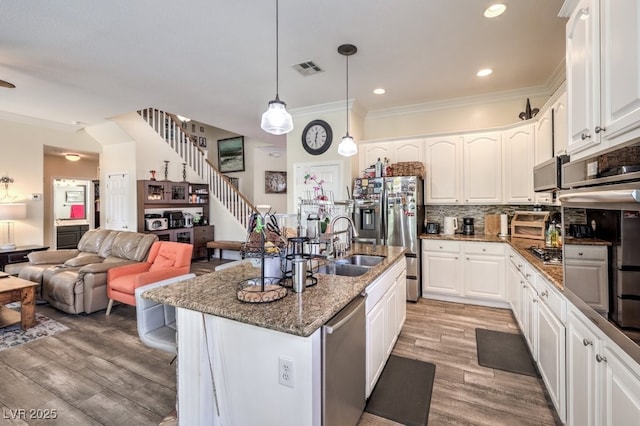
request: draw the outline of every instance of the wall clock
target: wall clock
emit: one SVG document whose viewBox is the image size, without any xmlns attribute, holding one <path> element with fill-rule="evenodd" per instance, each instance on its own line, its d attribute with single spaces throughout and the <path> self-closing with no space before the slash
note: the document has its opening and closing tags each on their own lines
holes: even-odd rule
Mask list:
<svg viewBox="0 0 640 426">
<path fill-rule="evenodd" d="M 324 120 L 313 120 L 306 125 L 302 133 L 302 144 L 304 148 L 309 154 L 318 155 L 327 151 L 331 145 L 332 141 L 332 130 L 330 125 Z"/>
</svg>

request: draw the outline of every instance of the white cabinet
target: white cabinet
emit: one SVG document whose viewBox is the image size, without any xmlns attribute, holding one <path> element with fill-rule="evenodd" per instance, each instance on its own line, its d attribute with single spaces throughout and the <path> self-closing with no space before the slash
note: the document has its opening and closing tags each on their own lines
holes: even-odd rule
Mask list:
<svg viewBox="0 0 640 426">
<path fill-rule="evenodd" d="M 422 240 L 422 290 L 424 295 L 429 294 L 440 294 L 456 296 L 462 296 L 462 272 L 460 266 L 460 246 L 459 242 L 438 240 Z"/>
<path fill-rule="evenodd" d="M 508 204 L 531 204 L 534 202 L 533 179 L 534 152 L 535 134 L 535 125 L 532 123 L 505 130 L 504 135 L 504 149 L 503 174 L 504 202 Z"/>
<path fill-rule="evenodd" d="M 501 243 L 484 243 L 478 242 L 461 244 L 456 241 L 432 240 L 422 240 L 422 246 L 423 296 L 439 299 L 492 306 L 506 306 L 505 284 L 506 280 L 505 257 L 505 246 Z"/>
<path fill-rule="evenodd" d="M 584 149 L 600 142 L 600 132 L 596 133 L 595 127 L 601 128 L 600 122 L 599 48 L 599 22 L 598 0 L 580 0 L 567 22 L 566 37 L 566 57 L 568 101 L 570 110 L 568 152 L 573 153 Z"/>
<path fill-rule="evenodd" d="M 535 124 L 536 132 L 534 155 L 534 165 L 537 165 L 552 158 L 553 154 L 553 108 L 549 106 L 542 114 L 538 116 Z"/>
<path fill-rule="evenodd" d="M 444 136 L 442 137 L 430 138 L 425 141 L 426 161 L 425 202 L 428 204 L 458 204 L 462 199 L 462 138 L 459 136 Z"/>
<path fill-rule="evenodd" d="M 506 301 L 505 284 L 505 246 L 501 243 L 466 243 L 463 245 L 464 255 L 464 288 L 463 292 L 464 296 L 491 300 Z"/>
<path fill-rule="evenodd" d="M 487 132 L 483 133 L 469 134 L 463 136 L 463 165 L 464 203 L 495 204 L 502 203 L 502 132 Z"/>
<path fill-rule="evenodd" d="M 370 166 L 375 164 L 379 157 L 382 162 L 387 157 L 390 163 L 423 161 L 424 153 L 424 139 L 420 138 L 418 139 L 413 139 L 386 141 L 382 142 L 364 143 L 360 144 L 359 153 L 359 163 L 360 171 L 364 170 Z"/>
<path fill-rule="evenodd" d="M 608 272 L 608 250 L 606 246 L 581 245 L 566 245 L 564 252 L 565 274 L 565 281 L 572 283 L 570 290 L 597 311 L 604 314 L 608 313 L 609 305 Z"/>
<path fill-rule="evenodd" d="M 570 136 L 568 148 L 569 153 L 580 152 L 580 156 L 593 154 L 599 151 L 637 138 L 640 134 L 640 3 L 634 0 L 582 0 L 571 10 L 567 26 L 567 81 L 570 118 L 569 122 Z"/>
<path fill-rule="evenodd" d="M 365 304 L 366 318 L 366 393 L 368 398 L 372 391 L 394 346 L 406 315 L 406 260 L 403 258 L 384 274 L 379 277 L 366 289 L 367 297 Z"/>
<path fill-rule="evenodd" d="M 567 424 L 584 426 L 603 425 L 635 425 L 640 417 L 640 366 L 623 352 L 577 308 L 569 307 L 567 335 Z"/>
<path fill-rule="evenodd" d="M 569 135 L 568 126 L 568 117 L 567 94 L 565 89 L 562 89 L 561 95 L 558 98 L 552 105 L 553 113 L 554 130 L 553 135 L 553 152 L 554 156 L 566 154 Z"/>
</svg>

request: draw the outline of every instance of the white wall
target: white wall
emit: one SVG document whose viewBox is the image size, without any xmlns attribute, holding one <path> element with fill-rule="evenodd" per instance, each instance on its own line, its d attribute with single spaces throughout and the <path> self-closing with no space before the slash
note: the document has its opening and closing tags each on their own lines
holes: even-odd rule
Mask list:
<svg viewBox="0 0 640 426">
<path fill-rule="evenodd" d="M 7 176 L 14 179 L 14 183 L 9 186 L 9 193 L 16 196 L 15 202 L 27 202 L 27 219 L 16 222 L 14 239 L 17 246 L 44 244 L 44 200 L 36 201 L 31 200 L 31 194 L 44 194 L 44 145 L 60 147 L 73 151 L 94 152 L 101 152 L 102 146 L 85 132 L 81 130 L 73 132 L 50 128 L 39 125 L 21 123 L 0 119 L 0 146 L 2 150 L 0 157 L 0 176 Z M 3 186 L 0 190 L 0 197 L 4 192 Z"/>
<path fill-rule="evenodd" d="M 287 186 L 287 193 L 277 194 L 267 194 L 265 191 L 265 171 L 287 171 L 287 156 L 284 150 L 279 153 L 280 157 L 271 156 L 259 147 L 254 147 L 253 152 L 254 164 L 252 169 L 253 175 L 253 186 L 254 190 L 253 197 L 253 201 L 255 205 L 264 204 L 272 206 L 272 210 L 277 213 L 287 213 L 287 194 L 293 189 Z"/>
</svg>

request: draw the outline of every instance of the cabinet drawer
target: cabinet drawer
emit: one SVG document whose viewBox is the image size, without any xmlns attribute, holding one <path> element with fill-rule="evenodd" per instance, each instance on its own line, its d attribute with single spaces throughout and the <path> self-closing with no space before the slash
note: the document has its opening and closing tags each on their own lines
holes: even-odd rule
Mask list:
<svg viewBox="0 0 640 426">
<path fill-rule="evenodd" d="M 524 274 L 525 272 L 525 268 L 526 262 L 518 255 L 513 251 L 511 249 L 508 254 L 509 260 L 520 272 Z"/>
<path fill-rule="evenodd" d="M 562 323 L 566 323 L 567 312 L 566 300 L 557 292 L 552 284 L 548 283 L 545 279 L 538 275 L 537 278 L 537 285 L 540 299 L 547 305 L 550 310 Z"/>
<path fill-rule="evenodd" d="M 577 245 L 565 245 L 564 250 L 564 254 L 566 261 L 576 260 L 578 259 L 582 260 L 583 259 L 603 261 L 607 261 L 607 246 Z"/>
<path fill-rule="evenodd" d="M 503 256 L 505 255 L 505 245 L 502 243 L 466 243 L 463 245 L 464 253 L 467 254 L 481 254 Z"/>
<path fill-rule="evenodd" d="M 434 240 L 423 240 L 423 250 L 428 251 L 445 252 L 458 253 L 460 250 L 460 243 L 456 241 Z"/>
</svg>

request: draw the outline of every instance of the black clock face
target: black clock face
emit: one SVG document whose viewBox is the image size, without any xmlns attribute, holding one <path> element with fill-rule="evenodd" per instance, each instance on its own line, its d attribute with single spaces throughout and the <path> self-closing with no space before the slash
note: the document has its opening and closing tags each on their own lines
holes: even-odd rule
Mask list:
<svg viewBox="0 0 640 426">
<path fill-rule="evenodd" d="M 329 124 L 322 120 L 314 120 L 307 124 L 302 133 L 302 143 L 305 150 L 312 155 L 318 155 L 327 151 L 331 145 L 332 139 L 332 130 Z"/>
</svg>

